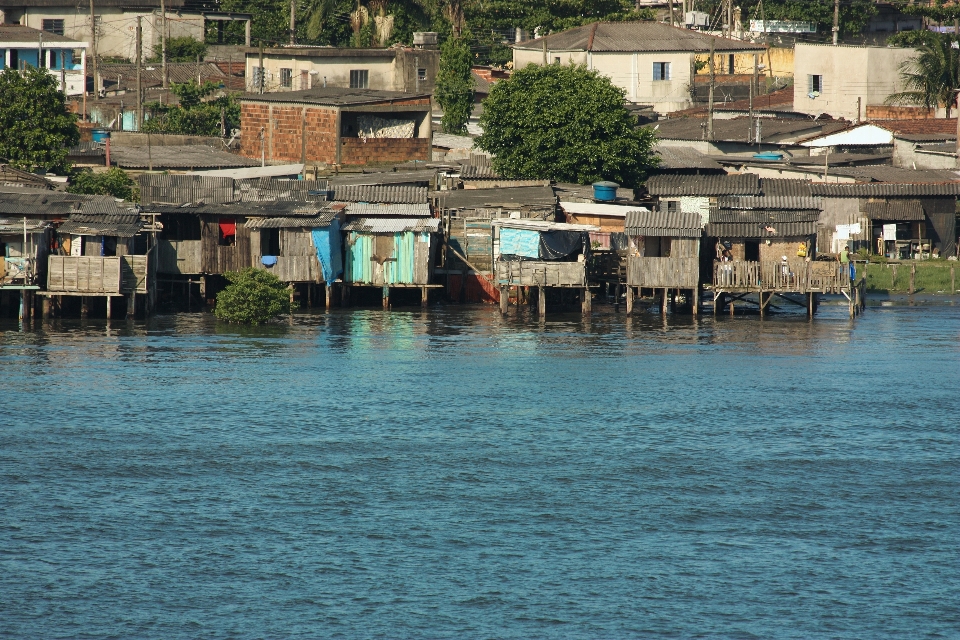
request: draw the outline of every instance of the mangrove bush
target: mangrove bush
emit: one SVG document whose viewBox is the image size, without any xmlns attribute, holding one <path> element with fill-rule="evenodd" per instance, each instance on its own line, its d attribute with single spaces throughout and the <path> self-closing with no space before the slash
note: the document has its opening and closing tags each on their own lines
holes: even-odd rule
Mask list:
<svg viewBox="0 0 960 640">
<path fill-rule="evenodd" d="M 227 322 L 239 324 L 261 324 L 289 310 L 289 293 L 284 283 L 274 275 L 264 270 L 250 267 L 237 272 L 228 272 L 224 274 L 230 284 L 217 295 L 214 313 L 217 318 Z"/>
</svg>

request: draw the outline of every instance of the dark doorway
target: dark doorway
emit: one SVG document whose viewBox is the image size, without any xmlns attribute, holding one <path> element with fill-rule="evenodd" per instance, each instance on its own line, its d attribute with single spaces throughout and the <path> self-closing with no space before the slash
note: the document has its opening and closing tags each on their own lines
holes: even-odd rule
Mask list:
<svg viewBox="0 0 960 640">
<path fill-rule="evenodd" d="M 744 259 L 747 261 L 760 261 L 760 241 L 745 241 L 745 248 Z"/>
</svg>

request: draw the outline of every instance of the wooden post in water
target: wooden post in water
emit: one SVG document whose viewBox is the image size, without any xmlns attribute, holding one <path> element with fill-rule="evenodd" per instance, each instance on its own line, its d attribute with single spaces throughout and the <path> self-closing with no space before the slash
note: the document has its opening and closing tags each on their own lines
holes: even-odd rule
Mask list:
<svg viewBox="0 0 960 640">
<path fill-rule="evenodd" d="M 914 294 L 915 292 L 916 265 L 914 262 L 911 266 L 910 278 L 909 289 L 909 294 Z"/>
<path fill-rule="evenodd" d="M 692 293 L 692 315 L 696 318 L 699 314 L 700 297 L 699 284 L 693 288 Z"/>
<path fill-rule="evenodd" d="M 506 315 L 509 302 L 507 292 L 508 291 L 507 287 L 502 286 L 498 288 L 499 294 L 499 301 L 500 311 L 502 315 Z"/>
<path fill-rule="evenodd" d="M 87 297 L 81 297 L 81 318 L 87 318 L 89 310 L 87 301 Z"/>
<path fill-rule="evenodd" d="M 764 294 L 761 290 L 759 293 L 759 310 L 761 319 L 765 317 L 764 298 Z"/>
<path fill-rule="evenodd" d="M 106 296 L 106 319 L 109 320 L 111 319 L 111 305 L 112 297 L 110 296 Z"/>
<path fill-rule="evenodd" d="M 661 312 L 664 317 L 667 313 L 668 299 L 668 289 L 664 288 L 662 293 L 661 308 Z"/>
<path fill-rule="evenodd" d="M 389 304 L 390 290 L 388 285 L 384 285 L 382 291 L 382 306 L 383 310 L 389 310 Z"/>
<path fill-rule="evenodd" d="M 333 289 L 333 285 L 329 283 L 325 283 L 325 309 L 328 310 L 331 308 L 332 304 Z"/>
<path fill-rule="evenodd" d="M 538 314 L 541 319 L 545 318 L 546 312 L 546 307 L 545 288 L 541 286 L 538 289 Z"/>
<path fill-rule="evenodd" d="M 734 300 L 733 301 L 732 297 L 729 306 L 729 314 L 732 318 L 734 315 L 734 305 L 735 307 Z"/>
<path fill-rule="evenodd" d="M 43 296 L 41 304 L 41 311 L 42 319 L 46 319 L 50 317 L 51 307 L 51 298 L 48 296 Z"/>
<path fill-rule="evenodd" d="M 631 315 L 633 311 L 634 299 L 634 288 L 628 285 L 626 289 L 626 314 Z"/>
<path fill-rule="evenodd" d="M 588 286 L 582 289 L 582 315 L 590 315 L 592 308 L 592 295 Z"/>
<path fill-rule="evenodd" d="M 429 289 L 424 285 L 421 289 L 421 307 L 424 309 L 428 308 L 428 302 L 429 300 L 428 295 Z"/>
<path fill-rule="evenodd" d="M 951 272 L 951 295 L 955 293 L 956 292 L 955 271 L 955 267 L 951 267 L 950 274 Z"/>
</svg>

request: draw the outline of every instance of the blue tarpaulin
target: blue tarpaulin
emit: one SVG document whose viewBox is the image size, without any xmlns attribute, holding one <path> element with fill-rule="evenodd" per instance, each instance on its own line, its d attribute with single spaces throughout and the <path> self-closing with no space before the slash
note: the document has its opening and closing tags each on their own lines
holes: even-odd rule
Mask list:
<svg viewBox="0 0 960 640">
<path fill-rule="evenodd" d="M 329 227 L 312 229 L 312 236 L 318 259 L 322 269 L 324 279 L 329 285 L 343 275 L 343 266 L 341 248 L 341 238 L 339 220 L 334 218 Z"/>
<path fill-rule="evenodd" d="M 500 255 L 524 257 L 534 259 L 540 258 L 540 234 L 538 231 L 505 227 L 501 227 L 500 234 Z"/>
</svg>

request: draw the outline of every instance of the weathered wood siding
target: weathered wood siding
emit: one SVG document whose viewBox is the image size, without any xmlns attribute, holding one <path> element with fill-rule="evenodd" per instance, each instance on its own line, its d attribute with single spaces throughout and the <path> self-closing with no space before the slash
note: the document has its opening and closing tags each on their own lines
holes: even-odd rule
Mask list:
<svg viewBox="0 0 960 640">
<path fill-rule="evenodd" d="M 201 273 L 210 274 L 222 274 L 229 271 L 238 271 L 246 267 L 255 266 L 251 259 L 251 253 L 250 230 L 245 227 L 245 218 L 240 217 L 236 218 L 236 232 L 234 245 L 228 246 L 219 246 L 219 218 L 215 216 L 201 216 Z"/>
<path fill-rule="evenodd" d="M 260 240 L 261 232 L 253 229 L 250 234 L 251 258 L 253 267 L 262 268 L 272 273 L 285 282 L 320 282 L 322 278 L 322 271 L 316 253 L 312 238 L 312 230 L 307 228 L 287 228 L 279 230 L 280 242 L 280 254 L 277 258 L 277 264 L 266 268 L 262 263 L 262 250 Z"/>
<path fill-rule="evenodd" d="M 499 261 L 495 263 L 497 284 L 501 286 L 556 286 L 585 287 L 587 282 L 585 264 L 581 262 L 523 261 Z"/>
<path fill-rule="evenodd" d="M 628 286 L 658 288 L 675 288 L 692 289 L 697 287 L 699 283 L 699 257 L 646 257 L 630 256 L 628 260 L 627 281 Z"/>
<path fill-rule="evenodd" d="M 344 249 L 344 280 L 349 283 L 379 286 L 388 285 L 426 285 L 431 283 L 436 243 L 434 234 L 422 232 L 405 232 L 393 234 L 367 234 L 350 231 Z"/>
<path fill-rule="evenodd" d="M 121 291 L 124 293 L 148 293 L 150 282 L 150 264 L 153 260 L 155 255 L 152 250 L 148 255 L 128 255 L 120 257 L 121 273 Z"/>
<path fill-rule="evenodd" d="M 815 292 L 820 293 L 836 293 L 849 289 L 850 281 L 848 267 L 837 262 L 817 262 L 789 261 L 785 267 L 781 262 L 730 261 L 732 262 L 715 262 L 713 279 L 715 291 L 773 291 L 799 293 Z"/>
<path fill-rule="evenodd" d="M 201 274 L 201 264 L 202 242 L 197 240 L 185 241 L 158 240 L 158 272 L 168 274 Z"/>
<path fill-rule="evenodd" d="M 72 293 L 120 294 L 121 290 L 121 257 L 69 256 L 52 256 L 48 257 L 47 290 Z"/>
</svg>

